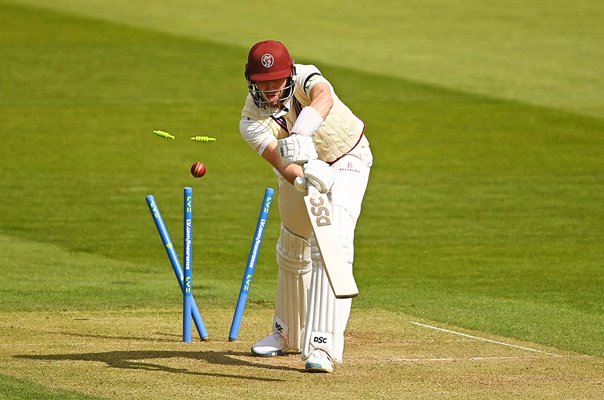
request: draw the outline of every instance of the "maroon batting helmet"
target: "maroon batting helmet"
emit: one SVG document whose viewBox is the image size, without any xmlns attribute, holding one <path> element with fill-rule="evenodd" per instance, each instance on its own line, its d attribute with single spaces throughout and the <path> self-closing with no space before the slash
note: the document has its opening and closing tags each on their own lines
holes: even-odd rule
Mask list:
<svg viewBox="0 0 604 400">
<path fill-rule="evenodd" d="M 295 72 L 294 61 L 291 57 L 286 47 L 281 42 L 273 40 L 266 40 L 255 44 L 250 50 L 248 56 L 248 61 L 245 67 L 245 76 L 248 82 L 248 90 L 256 105 L 272 114 L 278 111 L 287 103 L 292 96 L 294 91 L 294 78 Z M 280 79 L 287 79 L 286 83 L 281 93 L 278 106 L 272 105 L 267 101 L 265 96 L 272 91 L 268 91 L 262 92 L 258 87 L 257 82 L 271 81 Z"/>
<path fill-rule="evenodd" d="M 294 62 L 285 46 L 281 42 L 273 40 L 266 40 L 255 44 L 250 50 L 248 57 L 248 61 L 245 68 L 245 75 L 248 81 L 267 81 L 291 77 L 294 73 Z"/>
</svg>

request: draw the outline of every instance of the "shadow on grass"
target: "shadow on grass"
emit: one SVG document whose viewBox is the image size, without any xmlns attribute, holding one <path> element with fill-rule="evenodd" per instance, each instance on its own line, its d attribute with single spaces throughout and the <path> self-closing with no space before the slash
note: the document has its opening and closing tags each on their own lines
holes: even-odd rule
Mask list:
<svg viewBox="0 0 604 400">
<path fill-rule="evenodd" d="M 238 366 L 274 370 L 299 372 L 300 370 L 290 367 L 258 364 L 236 358 L 242 356 L 250 357 L 249 353 L 238 352 L 192 351 L 112 351 L 95 353 L 40 355 L 16 355 L 15 358 L 45 361 L 86 361 L 103 362 L 114 368 L 169 372 L 174 373 L 250 380 L 267 381 L 285 381 L 281 379 L 276 379 L 238 375 L 191 371 L 185 368 L 175 368 L 163 365 L 142 361 L 152 359 L 186 358 L 194 360 L 205 361 L 209 363 L 228 366 Z"/>
<path fill-rule="evenodd" d="M 71 336 L 84 338 L 103 339 L 112 339 L 133 341 L 146 342 L 152 343 L 153 342 L 157 342 L 174 343 L 175 339 L 182 338 L 182 335 L 164 335 L 170 338 L 161 339 L 153 338 L 138 336 L 124 336 L 110 335 L 88 334 L 79 333 L 61 332 L 50 332 L 50 334 L 65 336 Z"/>
</svg>

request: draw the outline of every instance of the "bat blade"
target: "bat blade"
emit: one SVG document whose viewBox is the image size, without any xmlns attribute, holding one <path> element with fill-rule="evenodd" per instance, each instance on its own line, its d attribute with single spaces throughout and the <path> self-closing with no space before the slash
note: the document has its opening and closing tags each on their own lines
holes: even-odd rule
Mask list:
<svg viewBox="0 0 604 400">
<path fill-rule="evenodd" d="M 336 298 L 349 298 L 357 296 L 359 292 L 354 278 L 351 264 L 347 262 L 347 259 L 336 229 L 333 223 L 333 213 L 327 195 L 319 193 L 314 187 L 311 189 L 309 184 L 309 194 L 304 199 L 310 220 L 329 281 Z"/>
</svg>

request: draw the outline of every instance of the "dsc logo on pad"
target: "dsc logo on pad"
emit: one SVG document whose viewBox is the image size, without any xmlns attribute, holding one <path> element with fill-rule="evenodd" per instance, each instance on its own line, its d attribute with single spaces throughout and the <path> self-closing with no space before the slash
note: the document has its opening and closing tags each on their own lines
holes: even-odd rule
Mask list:
<svg viewBox="0 0 604 400">
<path fill-rule="evenodd" d="M 328 338 L 326 337 L 319 336 L 315 336 L 313 339 L 313 343 L 322 344 L 327 344 L 328 342 Z"/>
</svg>

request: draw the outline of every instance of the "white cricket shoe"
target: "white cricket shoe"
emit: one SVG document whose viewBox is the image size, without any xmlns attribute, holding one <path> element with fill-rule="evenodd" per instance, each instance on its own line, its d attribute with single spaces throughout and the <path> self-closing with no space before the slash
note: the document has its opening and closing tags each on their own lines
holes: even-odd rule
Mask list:
<svg viewBox="0 0 604 400">
<path fill-rule="evenodd" d="M 287 344 L 285 338 L 279 334 L 275 333 L 266 337 L 254 344 L 251 348 L 252 353 L 257 356 L 270 357 L 283 355 L 290 349 Z"/>
<path fill-rule="evenodd" d="M 328 353 L 323 350 L 319 349 L 314 349 L 311 353 L 307 359 L 306 358 L 305 370 L 309 372 L 321 372 L 328 373 L 333 372 L 333 362 L 331 358 Z"/>
</svg>

